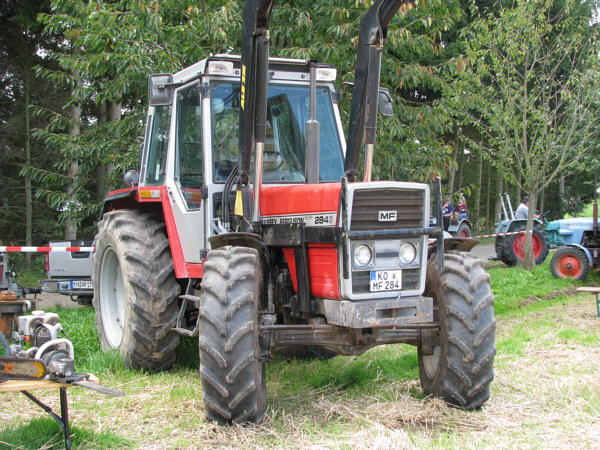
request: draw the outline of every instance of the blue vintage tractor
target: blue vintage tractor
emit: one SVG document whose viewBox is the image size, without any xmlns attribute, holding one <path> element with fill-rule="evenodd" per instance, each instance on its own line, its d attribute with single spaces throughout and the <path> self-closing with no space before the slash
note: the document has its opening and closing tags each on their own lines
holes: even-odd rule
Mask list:
<svg viewBox="0 0 600 450">
<path fill-rule="evenodd" d="M 495 242 L 495 247 L 497 258 L 506 264 L 512 266 L 525 259 L 525 241 L 526 233 L 521 233 L 502 236 L 497 236 Z M 495 234 L 526 231 L 526 219 L 515 219 L 515 215 L 510 201 L 510 197 L 508 193 L 504 193 L 500 195 L 503 218 L 495 224 Z M 535 218 L 534 223 L 532 241 L 534 258 L 536 264 L 541 264 L 547 257 L 549 250 L 549 244 L 548 237 L 545 231 L 543 222 Z"/>
<path fill-rule="evenodd" d="M 559 234 L 565 246 L 558 249 L 553 256 L 550 264 L 551 272 L 555 277 L 582 280 L 586 278 L 590 268 L 600 268 L 600 239 L 597 198 L 597 190 L 595 189 L 593 212 L 593 217 L 565 219 L 557 221 L 560 225 L 559 230 Z"/>
</svg>

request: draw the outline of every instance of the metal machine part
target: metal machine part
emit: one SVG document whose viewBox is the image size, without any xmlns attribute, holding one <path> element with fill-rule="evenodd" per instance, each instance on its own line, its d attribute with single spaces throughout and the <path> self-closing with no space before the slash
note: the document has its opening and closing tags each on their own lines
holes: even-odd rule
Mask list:
<svg viewBox="0 0 600 450">
<path fill-rule="evenodd" d="M 17 329 L 11 334 L 14 342 L 10 347 L 10 355 L 20 360 L 39 361 L 44 365 L 44 375 L 47 373 L 59 377 L 68 377 L 75 373 L 73 344 L 68 338 L 58 336 L 64 331 L 59 319 L 58 314 L 37 310 L 30 315 L 25 315 L 17 317 Z"/>
</svg>

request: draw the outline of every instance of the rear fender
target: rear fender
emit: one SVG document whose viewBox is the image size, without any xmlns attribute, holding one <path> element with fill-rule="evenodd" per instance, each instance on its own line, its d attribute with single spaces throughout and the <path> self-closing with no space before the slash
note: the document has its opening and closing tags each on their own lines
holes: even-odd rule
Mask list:
<svg viewBox="0 0 600 450">
<path fill-rule="evenodd" d="M 466 223 L 471 229 L 473 228 L 472 225 L 468 219 L 464 218 L 462 219 L 458 219 L 458 222 L 454 225 L 450 224 L 447 231 L 451 233 L 456 232 L 457 232 L 460 227 L 463 223 Z"/>
<path fill-rule="evenodd" d="M 213 236 L 208 238 L 210 244 L 212 249 L 215 249 L 226 246 L 242 246 L 256 249 L 260 253 L 266 253 L 266 247 L 260 235 L 252 233 L 233 232 Z"/>
<path fill-rule="evenodd" d="M 154 212 L 162 217 L 166 225 L 168 239 L 175 271 L 176 278 L 180 279 L 191 278 L 202 278 L 203 268 L 203 264 L 193 263 L 187 263 L 184 258 L 182 246 L 176 226 L 167 190 L 165 186 L 144 186 L 123 189 L 111 192 L 106 197 L 104 203 L 103 214 L 109 211 L 121 209 L 140 209 Z"/>
</svg>

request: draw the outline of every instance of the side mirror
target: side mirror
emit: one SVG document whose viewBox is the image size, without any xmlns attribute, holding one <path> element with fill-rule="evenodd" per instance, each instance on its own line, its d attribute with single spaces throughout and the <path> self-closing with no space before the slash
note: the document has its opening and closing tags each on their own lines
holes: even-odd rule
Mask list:
<svg viewBox="0 0 600 450">
<path fill-rule="evenodd" d="M 139 181 L 139 175 L 136 169 L 129 169 L 124 175 L 124 182 L 125 186 L 130 187 L 134 187 L 138 185 Z"/>
<path fill-rule="evenodd" d="M 154 106 L 171 105 L 173 101 L 173 74 L 150 74 L 148 82 L 148 97 L 150 106 Z"/>
<path fill-rule="evenodd" d="M 384 116 L 389 117 L 393 116 L 393 104 L 391 94 L 387 88 L 379 88 L 378 108 L 380 113 Z"/>
</svg>

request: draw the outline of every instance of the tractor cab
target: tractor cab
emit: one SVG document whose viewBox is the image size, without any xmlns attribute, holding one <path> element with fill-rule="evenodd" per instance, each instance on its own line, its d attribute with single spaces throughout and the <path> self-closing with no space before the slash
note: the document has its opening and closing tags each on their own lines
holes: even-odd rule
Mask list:
<svg viewBox="0 0 600 450">
<path fill-rule="evenodd" d="M 195 232 L 206 239 L 186 240 L 186 246 L 182 250 L 186 263 L 201 263 L 209 236 L 231 230 L 233 207 L 227 209 L 228 217 L 223 217 L 222 195 L 226 183 L 238 161 L 239 120 L 242 90 L 240 84 L 241 58 L 234 55 L 218 55 L 206 59 L 169 77 L 169 83 L 164 83 L 164 74 L 150 76 L 150 102 L 145 143 L 142 156 L 142 168 L 138 187 L 166 186 L 172 201 L 174 221 L 179 231 L 190 235 Z M 270 62 L 266 122 L 266 137 L 263 156 L 262 182 L 268 185 L 285 185 L 306 183 L 306 124 L 309 118 L 310 96 L 310 61 L 279 58 L 271 58 Z M 336 69 L 320 63 L 316 69 L 316 117 L 320 125 L 319 182 L 339 182 L 344 174 L 344 159 L 345 145 L 334 85 Z"/>
</svg>

